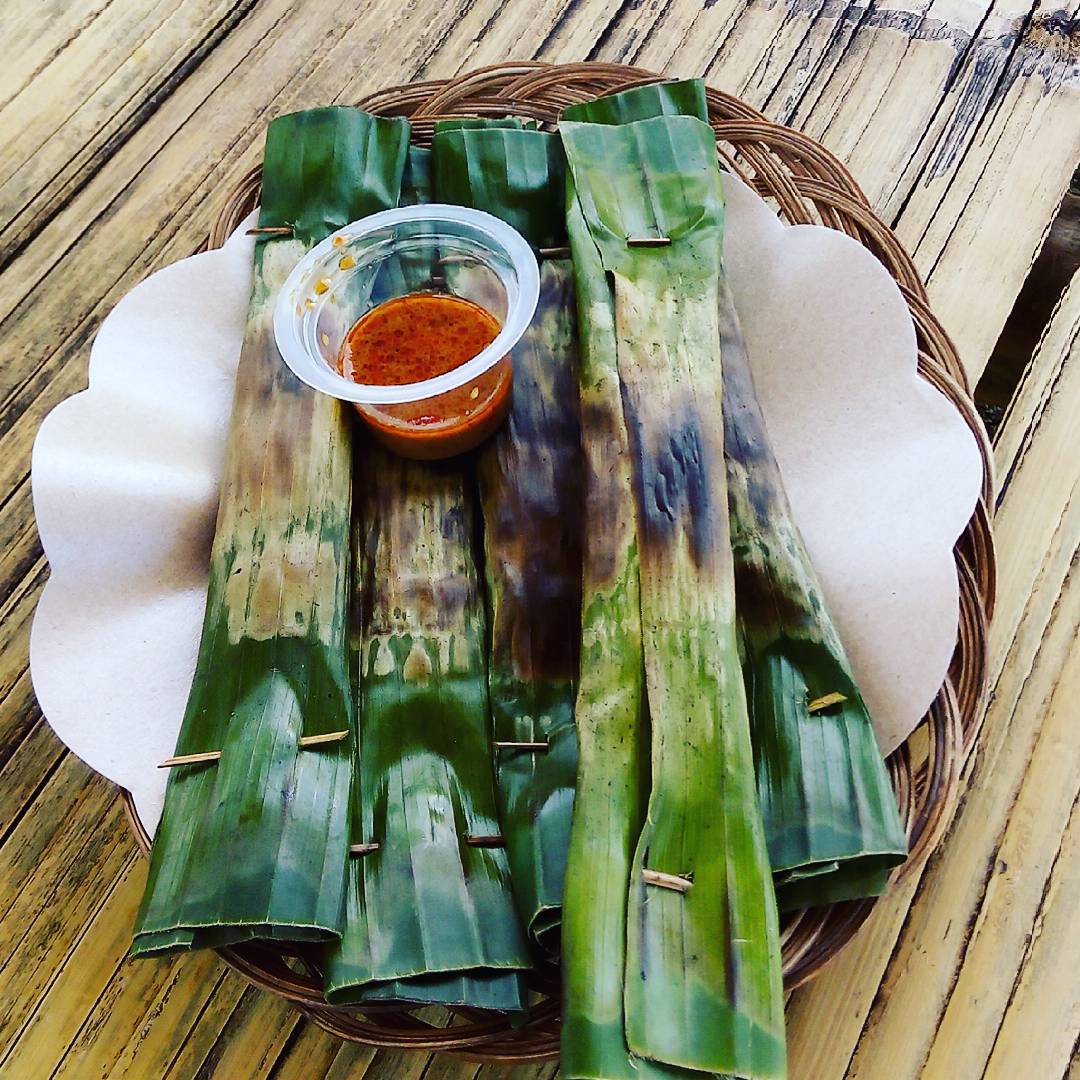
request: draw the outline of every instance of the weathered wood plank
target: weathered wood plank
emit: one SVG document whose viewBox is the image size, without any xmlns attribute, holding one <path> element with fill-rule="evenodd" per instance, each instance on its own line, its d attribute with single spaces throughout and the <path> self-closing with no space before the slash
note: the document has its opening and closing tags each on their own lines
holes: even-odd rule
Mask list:
<svg viewBox="0 0 1080 1080">
<path fill-rule="evenodd" d="M 100 819 L 101 811 L 115 798 L 107 783 L 97 776 L 83 763 L 72 755 L 67 755 L 26 814 L 16 823 L 0 848 L 0 954 L 0 963 L 4 962 L 22 929 L 7 918 L 29 882 L 39 882 L 42 888 L 63 876 L 69 864 L 86 840 L 85 833 L 75 835 L 72 828 L 76 823 L 84 830 Z"/>
<path fill-rule="evenodd" d="M 584 58 L 619 8 L 618 0 L 568 0 L 543 0 L 515 7 L 496 0 L 482 0 L 463 9 L 438 50 L 416 75 L 423 78 L 443 78 L 472 69 L 509 60 L 536 58 L 554 62 L 579 60 Z"/>
<path fill-rule="evenodd" d="M 10 676 L 9 688 L 7 694 L 0 694 L 0 763 L 0 767 L 5 766 L 18 747 L 31 731 L 40 714 L 30 681 L 28 669 L 24 663 L 22 672 L 17 670 Z M 7 823 L 0 824 L 0 835 L 2 835 Z"/>
<path fill-rule="evenodd" d="M 355 1077 L 365 1075 L 377 1052 L 374 1048 L 339 1042 L 334 1056 L 324 1075 L 324 1080 L 351 1080 Z M 423 1055 L 416 1055 L 423 1062 Z"/>
<path fill-rule="evenodd" d="M 248 987 L 245 981 L 227 968 L 219 980 L 215 983 L 198 1020 L 178 1043 L 176 1052 L 170 1064 L 161 1074 L 163 1080 L 186 1080 L 199 1074 L 221 1038 L 222 1032 Z"/>
<path fill-rule="evenodd" d="M 52 1078 L 76 1080 L 89 1076 L 161 1076 L 175 1052 L 174 1040 L 188 1031 L 199 1014 L 209 993 L 215 988 L 222 964 L 212 953 L 203 953 L 180 960 L 145 962 L 123 960 L 122 953 L 115 972 L 51 1074 Z M 138 1001 L 142 1009 L 117 1007 L 121 1004 Z"/>
<path fill-rule="evenodd" d="M 1063 1076 L 1075 1054 L 1080 1023 L 1080 980 L 1077 976 L 1075 951 L 1062 944 L 1075 941 L 1076 919 L 1080 906 L 1080 804 L 1074 804 L 1071 820 L 1062 841 L 1030 941 L 1024 964 L 1011 987 L 1011 996 L 1001 1025 L 998 1029 L 985 1074 L 988 1080 L 1009 1080 L 1019 1076 L 1054 1077 Z"/>
<path fill-rule="evenodd" d="M 86 30 L 109 6 L 111 0 L 43 0 L 37 5 L 8 5 L 4 12 L 5 62 L 0 71 L 0 108 L 33 81 L 35 75 L 50 64 L 70 40 Z"/>
<path fill-rule="evenodd" d="M 9 586 L 7 599 L 0 606 L 0 701 L 6 699 L 26 670 L 29 645 L 30 629 L 34 607 L 46 576 L 44 558 L 34 561 L 24 575 Z"/>
<path fill-rule="evenodd" d="M 956 117 L 953 129 L 941 132 L 914 194 L 897 220 L 897 234 L 913 254 L 927 281 L 932 304 L 957 342 L 969 374 L 975 379 L 982 371 L 1080 158 L 1080 48 L 1069 28 L 1074 25 L 1080 5 L 1074 0 L 1061 8 L 1037 7 L 987 101 L 979 121 L 967 127 L 955 89 L 945 100 Z M 967 62 L 975 74 L 980 57 L 974 52 Z"/>
<path fill-rule="evenodd" d="M 0 107 L 0 161 L 0 265 L 37 230 L 143 121 L 162 97 L 243 17 L 253 0 L 237 5 L 224 0 L 159 0 L 155 3 L 127 7 L 125 17 L 91 19 L 50 54 L 33 76 Z"/>
<path fill-rule="evenodd" d="M 879 903 L 852 943 L 813 982 L 791 994 L 787 1010 L 789 1073 L 791 1080 L 837 1080 L 846 1074 L 851 1057 L 874 1000 L 880 980 L 886 969 L 904 919 L 923 873 L 918 870 L 899 885 L 893 887 Z"/>
<path fill-rule="evenodd" d="M 514 1066 L 491 1064 L 482 1066 L 476 1075 L 478 1080 L 502 1080 L 512 1078 L 516 1080 L 551 1080 L 558 1075 L 558 1068 L 556 1063 L 537 1063 L 533 1065 Z"/>
<path fill-rule="evenodd" d="M 0 1069 L 10 1067 L 16 1076 L 35 1077 L 48 1076 L 61 1061 L 67 1048 L 76 1037 L 85 1019 L 107 987 L 130 943 L 130 926 L 114 916 L 111 904 L 116 903 L 124 910 L 137 903 L 145 878 L 145 866 L 133 856 L 111 892 L 106 894 L 100 907 L 79 938 L 67 964 L 57 971 L 47 991 L 20 1032 L 17 1041 L 0 1043 Z"/>
<path fill-rule="evenodd" d="M 1068 548 L 1077 538 L 1064 527 L 1067 510 L 1076 513 L 1075 498 L 1078 471 L 1075 438 L 1080 378 L 1080 274 L 1061 301 L 1056 316 L 1043 339 L 1004 418 L 994 449 L 999 490 L 995 519 L 998 561 L 999 603 L 991 636 L 991 670 L 1001 670 L 1007 643 L 1022 632 L 1032 633 L 1022 622 L 1032 619 L 1032 603 L 1024 604 L 1027 597 L 1044 602 L 1053 601 L 1060 586 L 1070 557 Z M 1061 553 L 1051 565 L 1045 554 L 1053 552 Z M 1046 576 L 1052 564 L 1054 574 Z"/>
<path fill-rule="evenodd" d="M 156 961 L 156 967 L 169 967 L 169 977 L 155 997 L 147 999 L 146 1011 L 138 1018 L 130 1035 L 117 1030 L 106 1032 L 99 1027 L 92 1038 L 86 1028 L 75 1045 L 83 1044 L 83 1069 L 110 1076 L 164 1077 L 185 1048 L 197 1023 L 226 976 L 225 966 L 213 953 L 200 954 L 194 963 Z M 57 1076 L 71 1071 L 68 1062 L 73 1055 L 69 1052 Z M 122 998 L 134 996 L 131 987 L 124 987 Z"/>
<path fill-rule="evenodd" d="M 20 694 L 28 713 L 37 715 L 38 719 L 29 726 L 28 734 L 19 742 L 19 758 L 0 767 L 0 836 L 6 835 L 44 784 L 57 768 L 66 751 L 37 711 L 27 673 L 21 681 Z"/>
<path fill-rule="evenodd" d="M 193 1076 L 199 1078 L 214 1076 L 223 1078 L 242 1077 L 246 1080 L 266 1080 L 298 1019 L 296 1012 L 282 999 L 252 987 L 247 987 L 207 1056 Z"/>
<path fill-rule="evenodd" d="M 422 1080 L 477 1080 L 483 1067 L 475 1063 L 466 1062 L 435 1054 L 430 1060 L 426 1066 L 422 1076 Z M 514 1074 L 520 1080 L 524 1080 L 525 1070 L 522 1066 L 513 1066 Z"/>
<path fill-rule="evenodd" d="M 358 1080 L 362 1077 L 366 1080 L 419 1080 L 424 1075 L 430 1059 L 428 1055 L 412 1051 L 376 1050 L 347 1043 L 343 1045 L 327 1073 L 326 1080 Z"/>
<path fill-rule="evenodd" d="M 987 824 L 974 827 L 975 815 L 1003 793 L 997 785 L 985 784 L 972 793 L 949 847 L 942 852 L 944 860 L 955 860 L 955 873 L 962 869 L 956 854 L 960 847 L 975 848 L 979 860 L 992 856 L 981 899 L 974 905 L 953 905 L 960 893 L 944 868 L 932 878 L 941 891 L 928 892 L 925 904 L 933 906 L 938 925 L 944 916 L 963 923 L 974 910 L 974 924 L 963 944 L 958 970 L 949 971 L 950 980 L 921 1074 L 929 1078 L 978 1074 L 985 1066 L 1011 996 L 1013 980 L 1001 973 L 1020 972 L 1069 818 L 1080 791 L 1080 741 L 1075 738 L 1076 702 L 1080 693 L 1080 653 L 1070 647 L 1080 625 L 1080 579 L 1074 578 L 1074 587 L 1061 596 L 1061 605 L 1071 607 L 1073 640 L 1064 646 L 1066 663 L 1047 699 L 1029 698 L 1032 724 L 1040 733 L 1014 802 L 1001 808 L 1008 814 L 1003 833 L 990 844 L 986 843 Z M 913 949 L 928 943 L 935 931 L 927 922 L 925 931 L 913 926 Z M 931 1001 L 939 989 L 916 975 L 912 981 Z M 949 970 L 943 949 L 934 960 L 938 970 Z M 947 948 L 951 928 L 945 925 L 944 940 Z M 865 1052 L 869 1055 L 877 1051 L 872 1041 Z M 1070 1046 L 1076 1032 L 1066 1032 Z M 863 1068 L 862 1075 L 872 1075 L 872 1068 Z M 1054 643 L 1048 636 L 1044 652 Z M 922 909 L 913 909 L 917 921 Z"/>
<path fill-rule="evenodd" d="M 114 882 L 129 869 L 135 859 L 134 846 L 120 814 L 113 811 L 105 820 L 80 822 L 83 845 L 59 873 L 47 868 L 31 878 L 5 916 L 5 964 L 0 970 L 0 987 L 8 1004 L 0 1021 L 0 1047 L 18 1039 L 20 1032 L 60 973 L 73 961 L 74 951 L 114 887 Z"/>
<path fill-rule="evenodd" d="M 19 582 L 33 569 L 35 562 L 42 557 L 41 545 L 34 522 L 31 488 L 28 477 L 2 489 L 6 496 L 0 508 L 0 603 L 5 602 Z"/>
<path fill-rule="evenodd" d="M 680 74 L 699 74 L 824 142 L 848 164 L 878 211 L 895 224 L 928 281 L 937 312 L 956 339 L 972 379 L 982 370 L 1080 155 L 1080 68 L 1073 26 L 1076 1 L 1061 8 L 1019 0 L 910 0 L 906 3 L 824 3 L 819 0 L 722 0 L 714 4 L 677 0 L 664 6 L 624 4 L 598 52 L 599 59 L 631 61 Z"/>
<path fill-rule="evenodd" d="M 325 1077 L 331 1066 L 340 1047 L 340 1041 L 310 1021 L 300 1020 L 274 1066 L 272 1080 L 306 1080 L 310 1077 Z"/>
</svg>

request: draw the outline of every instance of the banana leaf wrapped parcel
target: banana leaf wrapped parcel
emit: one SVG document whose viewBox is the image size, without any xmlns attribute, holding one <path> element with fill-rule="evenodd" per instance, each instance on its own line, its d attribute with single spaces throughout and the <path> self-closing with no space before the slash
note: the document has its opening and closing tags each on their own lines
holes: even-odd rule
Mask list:
<svg viewBox="0 0 1080 1080">
<path fill-rule="evenodd" d="M 488 676 L 496 751 L 499 806 L 519 909 L 535 940 L 553 947 L 558 933 L 577 764 L 577 740 L 574 718 L 581 611 L 581 475 L 573 269 L 565 250 L 553 257 L 565 243 L 565 170 L 559 137 L 540 131 L 505 126 L 507 121 L 481 121 L 463 128 L 456 120 L 438 124 L 432 148 L 437 199 L 488 211 L 513 225 L 541 255 L 539 302 L 532 323 L 512 352 L 514 380 L 508 421 L 478 455 L 490 637 Z"/>
<path fill-rule="evenodd" d="M 431 465 L 402 459 L 363 438 L 357 448 L 356 567 L 351 651 L 358 713 L 351 842 L 342 940 L 329 947 L 325 967 L 326 1000 L 335 1005 L 391 1000 L 520 1011 L 525 1005 L 524 971 L 531 963 L 512 899 L 506 852 L 490 845 L 501 832 L 496 815 L 485 657 L 486 624 L 473 550 L 476 511 L 473 476 L 458 462 Z M 383 269 L 400 280 L 375 285 L 391 292 L 432 287 L 435 260 L 407 251 Z M 431 201 L 431 151 L 409 146 L 400 200 L 407 205 Z"/>
<path fill-rule="evenodd" d="M 334 229 L 397 202 L 408 132 L 404 121 L 379 119 L 350 108 L 334 107 L 283 116 L 270 124 L 266 138 L 260 227 L 293 230 L 261 234 L 256 242 L 255 273 L 229 431 L 204 624 L 194 681 L 184 716 L 131 950 L 134 957 L 252 940 L 331 941 L 340 933 L 348 834 L 352 702 L 346 659 L 351 491 L 351 420 L 339 402 L 309 389 L 282 362 L 273 339 L 272 316 L 277 295 L 295 261 Z"/>
<path fill-rule="evenodd" d="M 484 614 L 471 547 L 474 509 L 460 467 L 407 461 L 367 441 L 358 463 L 357 573 L 355 598 L 354 657 L 358 712 L 353 831 L 345 930 L 341 943 L 331 946 L 326 965 L 327 1000 L 338 1005 L 391 998 L 426 1003 L 461 1004 L 515 1011 L 524 1007 L 523 972 L 531 964 L 511 894 L 506 851 L 489 845 L 498 836 L 484 657 Z"/>
<path fill-rule="evenodd" d="M 638 576 L 641 650 L 650 733 L 647 806 L 629 871 L 623 999 L 625 1041 L 631 1054 L 666 1067 L 758 1077 L 783 1076 L 785 1060 L 777 914 L 756 790 L 748 720 L 739 662 L 721 417 L 722 378 L 718 312 L 723 206 L 713 131 L 695 118 L 675 115 L 617 125 L 563 122 L 560 127 L 574 190 L 570 233 L 579 275 L 598 260 L 586 250 L 591 240 L 610 291 L 614 351 L 629 452 Z M 568 1000 L 579 984 L 567 971 Z M 572 1053 L 573 1028 L 568 1027 L 563 1046 Z M 572 862 L 569 874 L 596 872 Z M 573 227 L 578 212 L 588 231 Z"/>
<path fill-rule="evenodd" d="M 906 858 L 907 848 L 894 797 L 867 710 L 790 507 L 754 387 L 749 358 L 727 277 L 720 265 L 719 310 L 723 380 L 723 421 L 741 649 L 759 793 L 780 910 L 880 894 L 891 870 Z M 689 115 L 708 120 L 704 84 L 698 79 L 641 86 L 566 109 L 563 118 L 616 125 L 663 115 Z"/>
</svg>

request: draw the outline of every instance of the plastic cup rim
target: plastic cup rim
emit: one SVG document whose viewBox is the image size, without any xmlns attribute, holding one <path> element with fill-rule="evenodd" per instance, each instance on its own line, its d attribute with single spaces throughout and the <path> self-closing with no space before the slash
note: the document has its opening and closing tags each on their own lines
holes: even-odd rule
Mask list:
<svg viewBox="0 0 1080 1080">
<path fill-rule="evenodd" d="M 292 269 L 278 296 L 273 315 L 274 335 L 283 360 L 298 378 L 312 388 L 344 401 L 375 405 L 412 402 L 446 393 L 484 374 L 512 350 L 532 320 L 539 297 L 539 269 L 534 252 L 519 232 L 502 220 L 481 210 L 447 204 L 431 203 L 377 212 L 338 228 L 304 255 Z M 295 314 L 295 297 L 312 266 L 327 254 L 342 250 L 334 245 L 334 237 L 348 232 L 350 246 L 376 230 L 413 221 L 436 223 L 446 221 L 468 225 L 488 237 L 495 247 L 503 249 L 517 276 L 518 296 L 498 335 L 485 349 L 457 368 L 425 381 L 393 385 L 360 384 L 340 375 L 312 356 L 301 338 L 300 321 Z"/>
</svg>

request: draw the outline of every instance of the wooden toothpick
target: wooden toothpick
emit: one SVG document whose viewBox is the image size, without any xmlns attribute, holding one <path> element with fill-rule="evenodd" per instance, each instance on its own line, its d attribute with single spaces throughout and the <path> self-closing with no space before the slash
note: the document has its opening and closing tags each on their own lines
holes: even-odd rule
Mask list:
<svg viewBox="0 0 1080 1080">
<path fill-rule="evenodd" d="M 302 748 L 341 742 L 347 738 L 349 734 L 348 730 L 345 730 L 326 734 L 299 737 L 298 746 Z"/>
<path fill-rule="evenodd" d="M 645 868 L 642 872 L 642 876 L 645 883 L 672 890 L 685 893 L 692 887 L 692 879 L 690 875 L 674 875 Z"/>
<path fill-rule="evenodd" d="M 479 835 L 466 837 L 466 846 L 482 848 L 495 848 L 505 846 L 505 838 L 501 835 Z"/>
<path fill-rule="evenodd" d="M 497 749 L 519 749 L 539 752 L 543 752 L 549 750 L 550 746 L 548 741 L 495 741 L 493 745 Z"/>
<path fill-rule="evenodd" d="M 278 227 L 268 226 L 263 226 L 259 227 L 254 227 L 246 230 L 246 235 L 273 235 L 290 236 L 294 235 L 294 230 L 292 226 L 282 226 Z"/>
<path fill-rule="evenodd" d="M 651 248 L 667 246 L 672 243 L 671 238 L 666 236 L 659 236 L 655 237 L 626 237 L 627 246 L 632 247 Z"/>
<path fill-rule="evenodd" d="M 348 854 L 362 856 L 372 853 L 380 849 L 380 843 L 361 843 L 350 845 Z"/>
<path fill-rule="evenodd" d="M 833 705 L 840 704 L 847 700 L 846 696 L 838 692 L 831 692 L 810 701 L 807 707 L 809 713 L 812 714 L 820 712 Z"/>
<path fill-rule="evenodd" d="M 218 761 L 223 753 L 219 750 L 183 755 L 178 755 L 167 759 L 157 766 L 159 768 L 170 768 L 182 765 Z"/>
</svg>

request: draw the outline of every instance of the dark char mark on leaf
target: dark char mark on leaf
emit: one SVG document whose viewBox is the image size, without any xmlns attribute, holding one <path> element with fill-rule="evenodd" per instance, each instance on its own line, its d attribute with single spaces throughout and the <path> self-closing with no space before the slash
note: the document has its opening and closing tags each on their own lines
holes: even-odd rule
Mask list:
<svg viewBox="0 0 1080 1080">
<path fill-rule="evenodd" d="M 641 419 L 628 396 L 624 395 L 631 436 L 636 445 L 640 473 L 635 488 L 642 524 L 643 547 L 670 549 L 680 532 L 685 533 L 689 541 L 691 556 L 697 566 L 702 566 L 713 554 L 713 539 L 710 476 L 711 465 L 699 415 L 691 404 L 683 417 L 672 417 L 667 431 L 650 438 L 642 428 Z"/>
<path fill-rule="evenodd" d="M 598 470 L 586 485 L 585 495 L 588 506 L 586 521 L 596 523 L 617 523 L 627 511 L 624 489 L 614 480 L 605 462 L 621 453 L 621 436 L 616 416 L 608 405 L 584 398 L 581 403 L 581 417 L 582 445 L 591 449 L 598 462 Z M 610 584 L 616 577 L 617 553 L 598 535 L 584 544 L 583 559 L 588 564 L 590 581 L 596 586 Z"/>
</svg>

